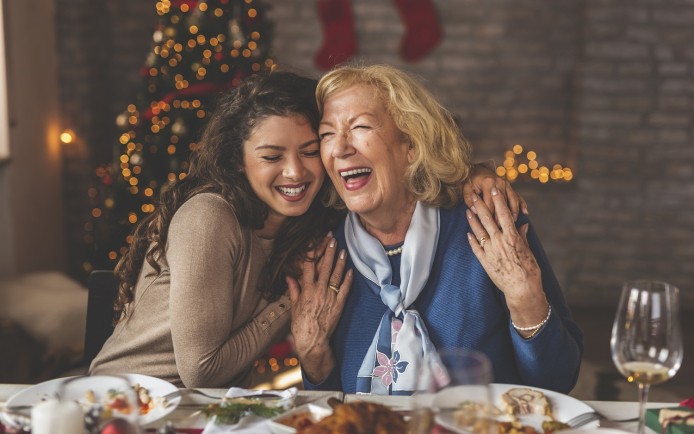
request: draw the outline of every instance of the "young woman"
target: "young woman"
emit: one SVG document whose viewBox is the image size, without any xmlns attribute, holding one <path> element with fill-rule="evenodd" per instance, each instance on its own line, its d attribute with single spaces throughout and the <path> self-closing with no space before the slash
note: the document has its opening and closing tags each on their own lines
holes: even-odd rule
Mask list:
<svg viewBox="0 0 694 434">
<path fill-rule="evenodd" d="M 299 266 L 309 250 L 326 248 L 326 256 L 335 255 L 335 246 L 326 235 L 343 215 L 324 206 L 321 200 L 330 186 L 322 166 L 317 132 L 319 117 L 315 100 L 316 81 L 285 72 L 275 72 L 265 77 L 253 76 L 221 99 L 203 134 L 198 150 L 193 155 L 188 175 L 162 192 L 158 209 L 136 228 L 130 250 L 117 266 L 116 273 L 121 280 L 119 296 L 115 307 L 120 319 L 113 333 L 91 365 L 89 373 L 139 373 L 155 376 L 184 387 L 207 387 L 250 386 L 252 363 L 289 331 L 290 303 L 286 291 L 285 276 L 299 277 Z M 485 172 L 477 181 L 488 189 L 505 182 Z M 344 255 L 337 263 L 344 265 Z"/>
</svg>

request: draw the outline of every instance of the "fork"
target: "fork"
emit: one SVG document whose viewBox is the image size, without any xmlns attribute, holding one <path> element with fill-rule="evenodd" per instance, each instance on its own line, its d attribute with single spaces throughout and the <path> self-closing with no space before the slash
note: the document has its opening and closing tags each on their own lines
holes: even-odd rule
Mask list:
<svg viewBox="0 0 694 434">
<path fill-rule="evenodd" d="M 587 412 L 578 415 L 567 421 L 566 423 L 569 427 L 573 428 L 577 428 L 585 425 L 591 422 L 601 419 L 601 415 L 595 412 Z"/>
<path fill-rule="evenodd" d="M 567 425 L 572 428 L 577 428 L 585 425 L 589 423 L 594 421 L 607 420 L 611 422 L 619 423 L 632 422 L 638 420 L 638 417 L 629 418 L 616 420 L 607 418 L 595 411 L 583 413 L 578 415 L 566 422 Z"/>
<path fill-rule="evenodd" d="M 221 399 L 225 398 L 222 396 L 218 396 L 210 395 L 206 393 L 196 389 L 180 389 L 175 391 L 174 391 L 162 396 L 163 400 L 169 401 L 173 399 L 187 395 L 196 394 L 209 398 L 214 399 Z"/>
<path fill-rule="evenodd" d="M 0 405 L 0 412 L 6 416 L 4 418 L 0 416 L 0 429 L 3 425 L 3 420 L 11 427 L 21 429 L 25 431 L 29 431 L 31 426 L 30 417 L 30 413 L 26 412 L 26 410 L 30 410 L 31 407 L 27 406 L 13 407 L 8 407 L 5 405 Z"/>
<path fill-rule="evenodd" d="M 208 394 L 197 389 L 180 389 L 162 396 L 167 402 L 178 397 L 182 397 L 186 395 L 191 395 L 195 394 L 203 396 L 209 398 L 213 399 L 222 400 L 229 399 L 228 397 Z M 250 395 L 249 394 L 248 398 L 280 398 L 279 396 L 273 393 L 260 393 L 262 394 Z"/>
</svg>

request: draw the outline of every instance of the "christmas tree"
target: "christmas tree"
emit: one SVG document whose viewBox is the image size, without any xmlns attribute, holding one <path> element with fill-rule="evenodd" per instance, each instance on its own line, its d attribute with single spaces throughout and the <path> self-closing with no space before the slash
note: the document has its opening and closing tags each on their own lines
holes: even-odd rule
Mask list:
<svg viewBox="0 0 694 434">
<path fill-rule="evenodd" d="M 154 32 L 152 47 L 141 70 L 142 88 L 116 121 L 121 132 L 114 149 L 114 162 L 96 168 L 96 183 L 88 192 L 92 208 L 90 221 L 85 226 L 86 257 L 83 266 L 86 273 L 94 269 L 112 269 L 126 251 L 133 226 L 147 214 L 153 212 L 160 188 L 168 182 L 185 177 L 189 154 L 195 147 L 202 128 L 219 92 L 234 87 L 246 76 L 273 68 L 274 63 L 270 56 L 271 27 L 258 0 L 158 0 L 155 5 L 159 20 Z"/>
</svg>

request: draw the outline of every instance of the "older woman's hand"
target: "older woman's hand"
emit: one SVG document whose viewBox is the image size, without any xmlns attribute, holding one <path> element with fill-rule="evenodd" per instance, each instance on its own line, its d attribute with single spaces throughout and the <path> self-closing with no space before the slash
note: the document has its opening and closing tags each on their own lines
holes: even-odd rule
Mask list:
<svg viewBox="0 0 694 434">
<path fill-rule="evenodd" d="M 346 250 L 341 251 L 333 269 L 334 258 L 337 244 L 335 239 L 329 236 L 328 246 L 319 261 L 307 260 L 303 263 L 300 283 L 288 276 L 287 281 L 290 296 L 292 321 L 291 328 L 296 348 L 304 373 L 313 384 L 321 383 L 330 373 L 335 365 L 335 359 L 328 343 L 341 315 L 352 281 L 353 273 L 350 269 L 342 279 L 346 262 Z M 320 247 L 311 253 L 318 258 Z"/>
<path fill-rule="evenodd" d="M 463 185 L 463 197 L 465 202 L 469 208 L 473 206 L 473 198 L 475 194 L 481 196 L 489 210 L 494 214 L 495 210 L 494 202 L 490 191 L 495 188 L 502 194 L 507 202 L 515 221 L 521 211 L 527 216 L 528 210 L 526 201 L 514 191 L 509 182 L 505 178 L 497 176 L 493 170 L 481 164 L 474 164 L 467 181 Z"/>
<path fill-rule="evenodd" d="M 504 199 L 495 187 L 490 193 L 495 206 L 496 220 L 487 206 L 477 195 L 473 195 L 473 205 L 466 212 L 473 234 L 467 233 L 471 248 L 494 283 L 504 293 L 514 324 L 521 328 L 531 328 L 527 331 L 519 330 L 520 334 L 526 337 L 532 334 L 532 328 L 546 318 L 549 307 L 542 286 L 541 272 L 527 241 L 528 223 L 522 226 L 519 233 L 515 226 L 513 217 Z"/>
</svg>

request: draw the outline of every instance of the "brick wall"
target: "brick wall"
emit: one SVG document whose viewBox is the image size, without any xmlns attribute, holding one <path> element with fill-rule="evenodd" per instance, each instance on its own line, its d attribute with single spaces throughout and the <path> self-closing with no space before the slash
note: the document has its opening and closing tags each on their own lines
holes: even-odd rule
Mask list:
<svg viewBox="0 0 694 434">
<path fill-rule="evenodd" d="M 570 164 L 576 175 L 574 182 L 562 185 L 514 184 L 528 198 L 533 218 L 558 276 L 573 304 L 612 304 L 623 280 L 638 277 L 660 278 L 679 285 L 687 297 L 686 306 L 694 308 L 694 151 L 692 140 L 694 92 L 694 26 L 694 2 L 683 0 L 524 0 L 434 0 L 444 29 L 444 39 L 432 54 L 414 65 L 401 60 L 397 50 L 405 28 L 393 3 L 385 0 L 352 0 L 360 55 L 364 61 L 389 63 L 416 73 L 461 119 L 467 136 L 475 146 L 478 159 L 502 160 L 504 152 L 517 142 L 537 151 L 542 164 Z M 109 158 L 114 115 L 127 103 L 149 44 L 154 17 L 153 1 L 59 0 L 59 53 L 70 62 L 61 60 L 62 97 L 66 116 L 86 130 L 92 157 Z M 274 50 L 279 65 L 317 77 L 312 57 L 322 44 L 321 27 L 316 15 L 315 0 L 268 0 L 270 17 L 275 23 Z M 100 16 L 103 4 L 109 17 Z"/>
<path fill-rule="evenodd" d="M 88 203 L 87 190 L 94 178 L 93 173 L 98 164 L 111 161 L 118 134 L 114 119 L 133 100 L 138 79 L 138 72 L 148 51 L 156 18 L 154 1 L 56 0 L 56 25 L 59 60 L 59 78 L 63 123 L 75 131 L 79 141 L 73 145 L 64 147 L 65 177 L 64 183 L 65 217 L 68 242 L 69 272 L 75 277 L 84 279 L 81 260 L 76 258 L 83 258 L 83 246 L 84 224 L 89 221 L 90 209 Z"/>
<path fill-rule="evenodd" d="M 586 3 L 582 55 L 577 82 L 578 102 L 574 115 L 580 174 L 576 183 L 577 190 L 568 210 L 571 215 L 570 238 L 574 252 L 564 271 L 573 290 L 592 289 L 597 297 L 624 278 L 636 276 L 651 276 L 676 283 L 688 296 L 687 307 L 694 307 L 694 203 L 694 147 L 692 141 L 694 90 L 694 50 L 691 44 L 694 37 L 694 3 L 682 1 L 591 1 Z"/>
</svg>

